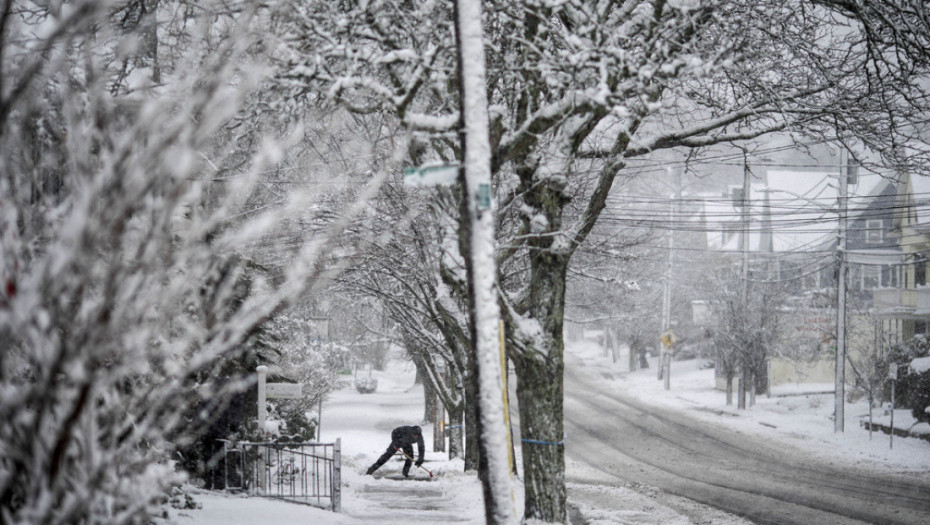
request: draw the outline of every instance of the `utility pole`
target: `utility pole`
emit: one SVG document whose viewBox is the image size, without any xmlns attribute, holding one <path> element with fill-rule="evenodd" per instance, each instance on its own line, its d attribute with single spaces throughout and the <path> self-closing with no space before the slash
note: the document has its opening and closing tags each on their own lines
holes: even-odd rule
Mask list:
<svg viewBox="0 0 930 525">
<path fill-rule="evenodd" d="M 749 253 L 749 230 L 750 222 L 749 211 L 750 171 L 746 151 L 743 151 L 744 160 L 743 181 L 741 200 L 741 231 L 740 235 L 741 261 L 740 296 L 741 304 L 745 313 L 748 306 Z M 748 375 L 746 353 L 749 349 L 742 349 L 741 354 L 743 358 L 740 363 L 740 374 L 738 390 L 738 409 L 746 409 L 746 386 Z"/>
<path fill-rule="evenodd" d="M 662 337 L 669 333 L 671 320 L 671 289 L 672 267 L 673 233 L 672 229 L 674 198 L 674 194 L 670 199 L 668 206 L 667 252 L 666 265 L 663 288 L 662 317 Z M 669 357 L 670 346 L 666 345 L 663 340 L 660 349 L 660 360 L 657 373 L 659 381 L 664 379 L 664 389 L 670 390 L 670 368 L 667 364 Z"/>
<path fill-rule="evenodd" d="M 835 397 L 834 432 L 844 432 L 844 416 L 846 341 L 846 322 L 847 266 L 846 257 L 847 235 L 848 197 L 848 175 L 844 170 L 843 156 L 841 149 L 840 154 L 838 208 L 838 238 L 837 255 L 838 261 L 837 284 L 837 310 L 836 339 L 837 345 L 835 367 Z"/>
<path fill-rule="evenodd" d="M 681 172 L 678 171 L 675 181 L 675 193 L 671 195 L 668 209 L 667 250 L 666 265 L 663 292 L 662 317 L 662 330 L 660 338 L 661 345 L 658 375 L 659 380 L 664 379 L 664 390 L 670 390 L 670 370 L 675 337 L 671 330 L 671 284 L 673 276 L 674 224 L 676 208 L 676 203 L 678 216 L 681 216 L 681 205 L 682 189 Z M 673 170 L 669 166 L 666 170 L 670 178 Z"/>
<path fill-rule="evenodd" d="M 463 182 L 462 218 L 468 250 L 466 261 L 469 294 L 470 330 L 474 355 L 473 361 L 478 394 L 477 413 L 481 477 L 485 506 L 485 522 L 489 525 L 511 525 L 517 523 L 508 457 L 507 437 L 510 430 L 505 428 L 502 385 L 498 327 L 500 316 L 495 285 L 496 273 L 494 226 L 495 210 L 491 190 L 491 152 L 488 125 L 489 121 L 481 1 L 477 0 L 456 0 L 454 7 L 460 95 L 460 116 L 464 167 L 460 176 Z"/>
</svg>

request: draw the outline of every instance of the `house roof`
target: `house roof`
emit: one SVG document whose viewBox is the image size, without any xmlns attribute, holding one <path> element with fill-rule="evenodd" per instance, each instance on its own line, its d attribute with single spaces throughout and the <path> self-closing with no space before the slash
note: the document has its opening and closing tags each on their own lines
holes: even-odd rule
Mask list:
<svg viewBox="0 0 930 525">
<path fill-rule="evenodd" d="M 837 234 L 837 209 L 838 187 L 836 174 L 821 171 L 768 170 L 764 178 L 755 178 L 750 182 L 749 237 L 749 251 L 765 253 L 803 252 L 821 249 L 835 242 Z M 704 212 L 708 230 L 708 244 L 710 248 L 725 251 L 740 251 L 741 211 L 738 200 L 716 198 L 707 201 Z M 865 210 L 873 199 L 891 182 L 877 174 L 860 171 L 857 183 L 848 186 L 849 219 Z"/>
</svg>

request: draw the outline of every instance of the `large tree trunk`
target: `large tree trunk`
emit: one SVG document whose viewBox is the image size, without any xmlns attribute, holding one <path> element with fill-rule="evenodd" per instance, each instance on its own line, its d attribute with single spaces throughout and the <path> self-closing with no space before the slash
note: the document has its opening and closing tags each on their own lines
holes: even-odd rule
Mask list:
<svg viewBox="0 0 930 525">
<path fill-rule="evenodd" d="M 520 424 L 523 458 L 525 497 L 525 516 L 526 520 L 535 519 L 552 523 L 564 523 L 566 516 L 566 497 L 564 473 L 563 379 L 562 360 L 560 354 L 558 359 L 547 360 L 542 359 L 525 362 L 516 386 L 520 412 Z"/>
<path fill-rule="evenodd" d="M 416 365 L 417 371 L 415 384 L 422 384 L 424 389 L 424 414 L 423 421 L 428 424 L 436 423 L 437 398 L 435 390 L 431 381 L 425 380 L 423 379 L 426 374 L 421 369 L 420 364 Z M 413 360 L 416 364 L 417 360 Z"/>
<path fill-rule="evenodd" d="M 746 386 L 748 373 L 747 372 L 748 367 L 743 358 L 740 364 L 740 368 L 739 381 L 737 391 L 737 409 L 746 409 Z"/>
<path fill-rule="evenodd" d="M 604 333 L 605 347 L 609 350 L 613 363 L 617 363 L 619 358 L 619 342 L 615 332 L 610 326 L 604 325 Z"/>
<path fill-rule="evenodd" d="M 566 494 L 564 474 L 564 454 L 563 387 L 564 353 L 563 328 L 566 273 L 568 258 L 540 249 L 532 259 L 528 318 L 538 321 L 541 333 L 531 340 L 544 347 L 539 348 L 527 347 L 514 361 L 517 371 L 517 394 L 519 403 L 525 491 L 525 519 L 554 523 L 564 523 L 566 519 Z"/>
<path fill-rule="evenodd" d="M 448 453 L 450 459 L 458 458 L 460 457 L 464 458 L 465 453 L 464 444 L 464 433 L 463 422 L 465 409 L 462 405 L 449 410 L 449 421 L 447 426 L 447 430 L 449 435 L 449 448 Z"/>
<path fill-rule="evenodd" d="M 735 374 L 731 373 L 727 373 L 725 377 L 726 379 L 726 405 L 730 407 L 733 403 L 733 381 Z"/>
<path fill-rule="evenodd" d="M 465 446 L 464 467 L 464 471 L 473 471 L 478 470 L 479 462 L 479 450 L 476 407 L 477 403 L 476 386 L 475 381 L 470 373 L 465 379 L 465 398 L 464 421 Z"/>
<path fill-rule="evenodd" d="M 628 343 L 629 350 L 628 361 L 628 370 L 631 372 L 637 370 L 637 360 L 639 352 L 639 345 L 637 344 L 635 339 L 630 339 Z"/>
</svg>

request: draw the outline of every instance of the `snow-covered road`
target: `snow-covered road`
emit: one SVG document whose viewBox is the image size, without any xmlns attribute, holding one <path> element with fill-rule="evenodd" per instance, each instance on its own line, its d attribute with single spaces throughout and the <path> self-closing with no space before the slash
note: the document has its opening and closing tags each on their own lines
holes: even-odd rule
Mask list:
<svg viewBox="0 0 930 525">
<path fill-rule="evenodd" d="M 784 443 L 769 442 L 762 438 L 719 428 L 679 411 L 672 411 L 645 404 L 603 378 L 601 367 L 587 367 L 579 360 L 566 366 L 566 409 L 567 457 L 585 468 L 569 471 L 569 480 L 580 484 L 595 476 L 600 484 L 611 483 L 619 487 L 647 485 L 657 487 L 666 494 L 683 497 L 719 508 L 761 524 L 849 524 L 854 523 L 923 524 L 930 513 L 930 483 L 920 479 L 837 464 Z M 686 512 L 701 522 L 706 509 L 697 507 Z M 655 495 L 661 501 L 663 493 Z"/>
</svg>

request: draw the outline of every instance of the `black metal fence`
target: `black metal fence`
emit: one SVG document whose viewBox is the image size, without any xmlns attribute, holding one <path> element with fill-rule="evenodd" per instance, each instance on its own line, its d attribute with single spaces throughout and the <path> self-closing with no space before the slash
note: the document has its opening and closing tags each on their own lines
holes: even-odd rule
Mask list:
<svg viewBox="0 0 930 525">
<path fill-rule="evenodd" d="M 337 439 L 335 443 L 316 443 L 234 442 L 227 440 L 218 440 L 223 444 L 222 457 L 217 465 L 221 472 L 227 489 L 240 489 L 254 495 L 281 499 L 328 509 L 336 512 L 340 511 L 341 461 L 341 440 Z"/>
</svg>

